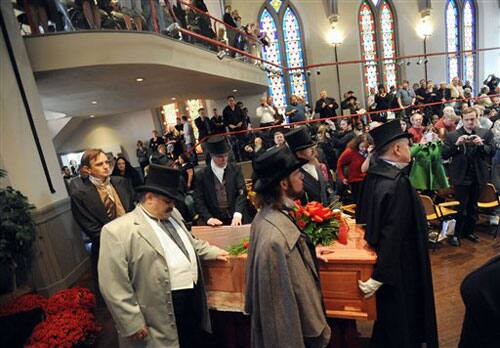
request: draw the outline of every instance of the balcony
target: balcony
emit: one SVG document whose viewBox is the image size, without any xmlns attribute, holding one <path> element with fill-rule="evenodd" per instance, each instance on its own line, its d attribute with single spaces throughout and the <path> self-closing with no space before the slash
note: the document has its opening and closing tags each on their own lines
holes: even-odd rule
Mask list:
<svg viewBox="0 0 500 348">
<path fill-rule="evenodd" d="M 193 99 L 198 98 L 218 100 L 223 98 L 237 90 L 238 96 L 259 95 L 267 90 L 267 78 L 264 72 L 255 65 L 230 58 L 219 59 L 216 53 L 187 43 L 151 32 L 142 32 L 102 30 L 98 31 L 87 30 L 76 32 L 65 32 L 24 37 L 25 44 L 38 87 L 44 109 L 73 116 L 104 115 L 140 110 L 156 107 L 171 102 L 172 98 L 183 99 Z"/>
</svg>

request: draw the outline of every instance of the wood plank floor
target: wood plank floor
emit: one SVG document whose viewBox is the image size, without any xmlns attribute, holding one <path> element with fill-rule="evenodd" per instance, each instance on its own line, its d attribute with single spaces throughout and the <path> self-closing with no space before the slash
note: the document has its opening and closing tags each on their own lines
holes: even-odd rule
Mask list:
<svg viewBox="0 0 500 348">
<path fill-rule="evenodd" d="M 486 262 L 491 258 L 500 254 L 500 237 L 496 241 L 488 232 L 493 231 L 494 227 L 477 226 L 478 234 L 481 238 L 481 242 L 476 244 L 466 240 L 462 242 L 462 246 L 457 248 L 444 244 L 434 252 L 431 251 L 431 259 L 436 305 L 439 339 L 441 348 L 456 348 L 459 340 L 464 312 L 464 308 L 459 291 L 460 284 L 466 275 Z M 117 340 L 111 317 L 105 308 L 97 310 L 96 315 L 103 328 L 96 345 L 97 347 L 108 348 L 117 347 Z M 358 322 L 358 329 L 364 338 L 370 337 L 373 322 Z M 88 277 L 78 283 L 84 286 L 90 283 Z M 368 339 L 362 339 L 362 346 L 367 345 Z"/>
</svg>

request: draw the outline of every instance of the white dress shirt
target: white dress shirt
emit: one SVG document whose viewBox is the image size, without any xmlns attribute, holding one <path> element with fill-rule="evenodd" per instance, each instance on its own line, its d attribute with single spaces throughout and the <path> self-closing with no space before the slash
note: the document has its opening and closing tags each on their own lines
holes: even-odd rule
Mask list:
<svg viewBox="0 0 500 348">
<path fill-rule="evenodd" d="M 152 218 L 142 210 L 141 211 L 152 228 L 160 242 L 163 248 L 165 257 L 169 271 L 171 290 L 192 289 L 198 280 L 198 270 L 196 254 L 192 244 L 182 227 L 178 225 L 174 219 L 170 217 L 168 220 L 170 221 L 180 237 L 189 255 L 189 260 L 184 253 L 163 229 L 159 224 L 161 223 Z"/>
<path fill-rule="evenodd" d="M 262 105 L 256 108 L 256 115 L 259 119 L 260 123 L 272 123 L 276 120 L 274 118 L 275 112 L 273 108 L 269 106 L 262 106 Z"/>
<path fill-rule="evenodd" d="M 318 172 L 316 166 L 312 164 L 308 163 L 307 163 L 302 166 L 302 167 L 305 171 L 311 175 L 314 179 L 318 181 L 319 179 Z"/>
</svg>

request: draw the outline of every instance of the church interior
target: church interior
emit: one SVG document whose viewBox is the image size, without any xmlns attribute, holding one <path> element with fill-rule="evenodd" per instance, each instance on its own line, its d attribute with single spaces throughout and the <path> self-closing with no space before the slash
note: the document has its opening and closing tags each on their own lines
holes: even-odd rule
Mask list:
<svg viewBox="0 0 500 348">
<path fill-rule="evenodd" d="M 499 329 L 494 324 L 500 319 L 500 0 L 0 0 L 0 347 L 500 347 Z M 265 175 L 259 165 L 271 152 L 293 153 L 303 165 L 304 196 L 296 203 L 300 211 L 320 207 L 325 215 L 292 225 L 309 239 L 331 215 L 339 217 L 327 242 L 316 244 L 316 276 L 320 290 L 320 314 L 332 332 L 326 346 L 312 340 L 320 334 L 305 320 L 312 308 L 300 308 L 304 340 L 296 343 L 269 334 L 275 341 L 266 342 L 266 330 L 255 328 L 253 314 L 247 313 L 251 270 L 246 254 L 259 253 L 252 242 L 264 212 L 259 198 L 267 197 L 261 185 L 283 168 L 279 161 Z M 365 184 L 389 142 L 376 129 L 395 124 L 411 148 L 411 166 L 396 166 L 407 177 L 418 204 L 404 210 L 406 192 L 400 188 L 389 193 L 396 205 L 369 206 Z M 165 274 L 157 270 L 157 262 L 135 275 L 136 268 L 149 257 L 150 242 L 140 244 L 128 231 L 114 236 L 115 220 L 124 221 L 149 201 L 168 196 L 167 204 L 175 198 L 175 213 L 182 217 L 166 227 L 186 231 L 186 236 L 158 238 L 164 249 Z M 401 220 L 398 234 L 409 253 L 390 254 L 401 263 L 396 284 L 376 278 L 384 250 L 365 235 L 375 211 L 383 218 Z M 175 294 L 186 290 L 174 277 L 182 272 L 194 273 L 190 288 L 203 294 L 212 332 L 188 341 L 183 335 Z M 392 333 L 401 329 L 396 320 L 386 320 L 386 315 L 412 316 L 413 310 L 384 311 L 389 287 L 406 289 L 396 296 L 413 297 L 412 307 L 425 296 L 411 282 L 430 284 L 435 336 L 427 342 L 417 327 L 427 327 L 426 317 L 415 314 L 405 329 L 409 338 Z M 424 262 L 411 266 L 420 214 L 425 231 Z M 199 259 L 197 240 L 227 251 L 208 261 Z M 125 278 L 132 295 L 114 296 L 115 283 Z M 286 310 L 276 321 L 276 326 L 295 327 Z M 169 317 L 149 319 L 157 307 L 169 307 Z M 430 266 L 427 281 L 423 276 L 406 277 L 405 272 L 421 273 L 422 264 Z M 155 304 L 164 276 L 169 296 Z M 160 218 L 143 209 L 144 221 L 160 224 Z M 173 186 L 183 198 L 166 195 L 162 185 Z M 272 278 L 267 290 L 272 295 L 282 277 Z M 100 180 L 96 164 L 102 154 L 105 174 Z M 285 308 L 297 301 L 277 292 Z M 331 255 L 322 258 L 318 245 L 328 244 Z M 467 281 L 491 272 L 471 288 Z M 372 280 L 376 286 L 371 293 L 362 286 Z M 144 328 L 135 325 L 135 318 L 144 316 Z M 187 251 L 178 245 L 195 240 Z M 386 322 L 396 325 L 380 333 Z M 303 288 L 290 289 L 298 298 Z M 363 206 L 366 223 L 358 217 Z"/>
</svg>

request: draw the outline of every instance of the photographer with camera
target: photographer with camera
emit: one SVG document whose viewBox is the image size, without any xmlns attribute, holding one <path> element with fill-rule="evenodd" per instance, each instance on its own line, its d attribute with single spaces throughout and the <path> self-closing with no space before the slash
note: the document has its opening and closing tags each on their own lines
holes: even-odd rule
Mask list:
<svg viewBox="0 0 500 348">
<path fill-rule="evenodd" d="M 474 233 L 474 229 L 477 219 L 477 202 L 482 186 L 489 182 L 490 176 L 488 168 L 488 162 L 494 153 L 493 136 L 491 130 L 479 128 L 478 111 L 474 108 L 465 108 L 462 113 L 462 120 L 463 126 L 457 130 L 446 134 L 445 141 L 442 152 L 443 160 L 451 159 L 449 170 L 449 176 L 455 191 L 455 197 L 461 203 L 458 207 L 457 222 L 454 236 L 448 239 L 450 245 L 456 246 L 460 245 L 459 238 L 464 237 L 474 242 L 479 242 L 479 237 Z"/>
</svg>

